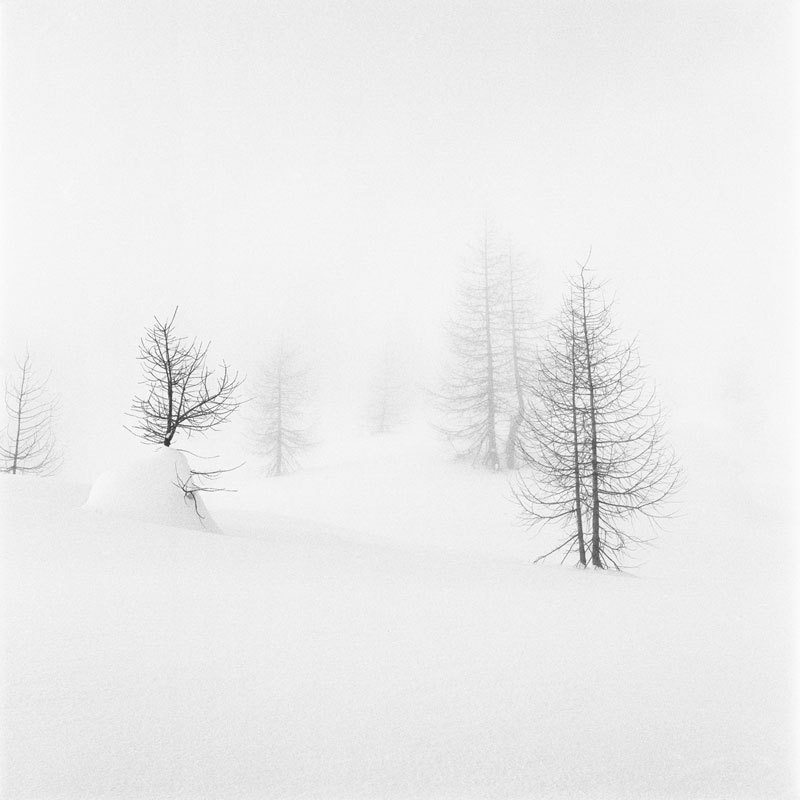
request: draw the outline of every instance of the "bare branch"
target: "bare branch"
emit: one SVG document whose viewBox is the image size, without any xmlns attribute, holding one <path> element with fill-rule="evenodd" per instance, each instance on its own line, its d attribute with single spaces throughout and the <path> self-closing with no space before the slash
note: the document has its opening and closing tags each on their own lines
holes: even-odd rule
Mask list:
<svg viewBox="0 0 800 800">
<path fill-rule="evenodd" d="M 175 334 L 174 325 L 178 308 L 165 323 L 156 318 L 140 342 L 138 358 L 142 364 L 146 394 L 135 397 L 130 414 L 137 422 L 130 430 L 146 442 L 170 446 L 176 434 L 181 431 L 188 435 L 214 430 L 229 418 L 240 405 L 236 395 L 244 380 L 223 361 L 218 378 L 205 366 L 210 346 L 195 339 L 190 341 Z"/>
</svg>

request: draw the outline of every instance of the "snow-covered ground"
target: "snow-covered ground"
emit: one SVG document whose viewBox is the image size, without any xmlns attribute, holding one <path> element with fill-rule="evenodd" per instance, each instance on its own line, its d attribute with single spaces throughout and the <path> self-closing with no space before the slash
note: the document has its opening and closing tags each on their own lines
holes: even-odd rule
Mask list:
<svg viewBox="0 0 800 800">
<path fill-rule="evenodd" d="M 227 477 L 238 493 L 210 495 L 206 502 L 221 532 L 168 527 L 108 509 L 85 508 L 90 489 L 58 479 L 3 479 L 4 552 L 3 796 L 11 798 L 461 798 L 794 797 L 790 777 L 792 700 L 789 571 L 774 547 L 780 532 L 757 530 L 759 512 L 696 502 L 687 488 L 687 512 L 639 571 L 623 575 L 530 564 L 547 542 L 518 526 L 506 476 L 487 474 L 453 462 L 425 435 L 374 438 L 355 451 L 340 450 L 301 473 L 273 480 L 243 471 Z M 748 532 L 769 538 L 769 559 L 731 539 Z"/>
</svg>

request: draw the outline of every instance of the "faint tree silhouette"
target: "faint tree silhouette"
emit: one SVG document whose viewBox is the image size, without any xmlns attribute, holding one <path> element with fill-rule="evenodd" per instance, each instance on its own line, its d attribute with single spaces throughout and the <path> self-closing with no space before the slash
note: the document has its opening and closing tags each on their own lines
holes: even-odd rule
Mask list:
<svg viewBox="0 0 800 800">
<path fill-rule="evenodd" d="M 257 412 L 255 423 L 255 441 L 257 451 L 268 459 L 267 470 L 269 475 L 279 476 L 297 468 L 299 454 L 311 444 L 306 417 L 309 394 L 307 370 L 297 365 L 297 356 L 281 341 L 259 374 L 256 383 L 255 405 Z"/>
<path fill-rule="evenodd" d="M 451 346 L 451 358 L 447 377 L 436 399 L 447 420 L 438 427 L 454 444 L 460 456 L 470 458 L 474 464 L 481 464 L 493 470 L 500 469 L 498 430 L 502 407 L 501 388 L 501 372 L 504 356 L 501 350 L 501 324 L 504 283 L 502 259 L 495 249 L 487 225 L 480 243 L 465 270 L 457 301 L 456 313 L 448 327 Z"/>
<path fill-rule="evenodd" d="M 38 380 L 33 373 L 30 356 L 27 350 L 23 359 L 15 359 L 16 369 L 14 375 L 5 380 L 5 399 L 7 422 L 0 445 L 0 459 L 2 463 L 2 471 L 12 474 L 32 473 L 42 475 L 52 475 L 61 465 L 61 454 L 57 449 L 52 427 L 57 403 L 47 392 L 47 380 Z"/>
</svg>

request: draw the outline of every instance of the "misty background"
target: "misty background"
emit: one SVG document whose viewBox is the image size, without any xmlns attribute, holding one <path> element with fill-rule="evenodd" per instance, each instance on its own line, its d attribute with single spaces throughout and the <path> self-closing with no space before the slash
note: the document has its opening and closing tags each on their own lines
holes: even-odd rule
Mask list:
<svg viewBox="0 0 800 800">
<path fill-rule="evenodd" d="M 797 744 L 797 435 L 798 6 L 788 1 L 386 2 L 4 0 L 0 5 L 0 293 L 0 372 L 6 378 L 25 349 L 61 404 L 54 430 L 65 461 L 56 479 L 10 475 L 1 482 L 3 647 L 0 782 L 19 797 L 86 796 L 552 796 L 796 797 Z M 451 358 L 446 323 L 456 310 L 457 286 L 488 224 L 498 251 L 513 248 L 531 273 L 539 321 L 555 313 L 577 263 L 586 259 L 617 301 L 611 320 L 636 347 L 669 418 L 665 449 L 676 453 L 684 480 L 653 546 L 632 551 L 625 573 L 534 563 L 573 531 L 557 524 L 532 528 L 512 490 L 541 477 L 532 463 L 518 471 L 470 469 L 438 435 L 432 398 Z M 177 305 L 176 334 L 211 342 L 209 366 L 225 360 L 246 378 L 242 397 L 256 393 L 260 369 L 281 341 L 309 370 L 316 449 L 300 455 L 296 474 L 270 478 L 252 447 L 257 402 L 245 403 L 219 431 L 154 452 L 124 428 L 142 376 L 137 345 L 155 316 L 166 322 Z M 380 380 L 413 401 L 406 426 L 369 438 L 366 419 Z M 209 489 L 207 515 L 186 477 L 241 463 Z M 624 535 L 648 539 L 647 520 L 636 519 Z"/>
<path fill-rule="evenodd" d="M 388 341 L 400 344 L 409 383 L 435 389 L 446 350 L 442 325 L 451 313 L 458 274 L 486 220 L 529 256 L 544 318 L 555 309 L 567 274 L 592 246 L 592 264 L 617 296 L 616 320 L 624 336 L 638 336 L 640 350 L 671 417 L 672 437 L 694 491 L 718 490 L 785 524 L 794 437 L 795 168 L 795 14 L 790 2 L 585 3 L 7 2 L 2 6 L 3 369 L 28 345 L 36 368 L 62 400 L 57 432 L 65 453 L 65 471 L 88 482 L 119 452 L 142 448 L 122 426 L 141 377 L 135 349 L 146 325 L 179 305 L 177 332 L 212 341 L 211 361 L 223 358 L 252 379 L 282 332 L 312 367 L 322 432 L 349 429 L 363 415 L 375 364 Z M 243 420 L 214 435 L 215 447 L 245 450 Z"/>
</svg>

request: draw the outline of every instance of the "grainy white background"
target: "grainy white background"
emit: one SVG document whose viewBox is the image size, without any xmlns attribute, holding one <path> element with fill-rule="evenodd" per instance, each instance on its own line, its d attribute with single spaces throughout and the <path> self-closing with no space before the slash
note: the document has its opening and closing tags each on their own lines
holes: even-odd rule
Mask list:
<svg viewBox="0 0 800 800">
<path fill-rule="evenodd" d="M 61 787 L 65 792 L 127 784 L 158 789 L 162 769 L 188 797 L 218 765 L 229 789 L 245 774 L 203 717 L 218 701 L 258 788 L 265 762 L 249 743 L 283 746 L 215 650 L 203 705 L 180 673 L 181 657 L 203 666 L 214 637 L 202 626 L 221 608 L 205 590 L 221 539 L 175 548 L 174 562 L 155 563 L 160 595 L 131 570 L 124 548 L 173 548 L 173 540 L 122 525 L 110 571 L 98 570 L 88 583 L 81 571 L 108 542 L 100 522 L 86 532 L 77 508 L 85 495 L 72 487 L 69 537 L 63 533 L 60 499 L 71 481 L 85 489 L 99 471 L 142 448 L 122 426 L 139 378 L 136 344 L 154 314 L 163 316 L 179 304 L 178 331 L 213 340 L 213 353 L 251 375 L 281 332 L 298 347 L 312 368 L 322 431 L 343 431 L 362 413 L 371 376 L 365 366 L 398 341 L 408 380 L 433 387 L 443 358 L 443 323 L 451 310 L 456 277 L 486 219 L 526 252 L 535 268 L 541 314 L 552 312 L 564 285 L 564 277 L 592 246 L 592 265 L 609 280 L 618 300 L 616 319 L 625 336 L 638 335 L 643 358 L 671 415 L 671 436 L 686 473 L 681 516 L 651 566 L 669 579 L 633 585 L 667 622 L 651 627 L 648 606 L 611 602 L 621 647 L 611 646 L 598 626 L 589 643 L 624 664 L 643 656 L 642 699 L 629 717 L 616 698 L 639 698 L 637 686 L 604 672 L 620 738 L 589 737 L 591 747 L 629 754 L 603 761 L 611 786 L 626 786 L 618 764 L 641 772 L 627 788 L 662 786 L 702 796 L 717 777 L 730 790 L 761 781 L 759 770 L 786 785 L 785 746 L 792 701 L 788 630 L 796 584 L 797 4 L 778 2 L 77 2 L 77 0 L 6 0 L 2 5 L 2 371 L 25 346 L 62 401 L 57 431 L 66 456 L 59 492 L 26 495 L 7 482 L 29 536 L 9 540 L 31 556 L 17 576 L 15 660 L 20 786 Z M 402 457 L 375 470 L 393 505 L 374 507 L 359 498 L 364 470 L 301 477 L 279 490 L 226 497 L 219 510 L 243 528 L 262 529 L 240 498 L 267 500 L 290 520 L 306 513 L 308 493 L 317 493 L 326 521 L 378 530 L 383 514 L 396 537 L 433 528 L 459 543 L 461 520 L 444 504 L 405 503 L 394 474 L 405 474 Z M 402 677 L 438 673 L 406 667 L 384 622 L 400 603 L 371 606 L 363 636 L 359 614 L 342 613 L 363 651 L 339 640 L 352 695 L 328 692 L 324 668 L 314 673 L 321 687 L 293 718 L 320 786 L 332 785 L 319 751 L 340 766 L 336 753 L 349 742 L 334 725 L 330 752 L 318 747 L 315 713 L 320 696 L 332 720 L 350 697 L 383 697 L 381 654 Z M 279 532 L 277 544 L 232 540 L 264 561 L 252 576 L 252 597 L 280 585 L 284 564 L 308 568 L 302 528 Z M 295 673 L 258 635 L 262 623 L 245 602 L 216 623 L 221 642 L 252 647 L 245 671 L 275 662 L 278 682 Z M 105 641 L 120 633 L 114 604 L 99 602 L 95 591 L 147 599 L 127 606 L 136 653 L 145 663 Z M 403 727 L 388 730 L 403 745 L 385 748 L 367 725 L 364 739 L 377 758 L 397 759 L 399 775 L 414 785 Z M 384 573 L 367 565 L 348 586 L 355 609 L 384 596 Z M 481 506 L 480 479 L 440 484 L 468 505 L 500 521 L 490 502 Z M 558 718 L 524 719 L 531 742 L 571 733 Z M 327 634 L 326 593 L 298 592 L 310 621 Z M 584 575 L 544 571 L 544 598 L 560 597 Z M 245 451 L 240 420 L 214 440 L 232 461 Z M 563 717 L 604 731 L 606 706 L 578 707 Z M 449 585 L 423 548 L 420 563 L 433 573 L 430 608 Z M 429 484 L 410 453 L 407 485 L 426 498 Z M 160 627 L 176 576 L 188 600 Z M 510 752 L 531 768 L 526 740 L 505 728 Z M 410 603 L 409 631 L 442 646 Z M 549 632 L 556 653 L 582 653 L 583 643 Z M 652 783 L 666 751 L 688 760 Z M 164 661 L 177 677 L 139 691 Z M 131 734 L 128 721 L 139 718 L 141 696 L 156 715 Z M 196 648 L 185 650 L 174 633 L 198 624 Z M 339 561 L 320 558 L 320 570 L 339 589 Z M 522 617 L 513 616 L 512 649 L 531 634 Z M 438 747 L 449 742 L 417 721 L 405 723 Z M 294 753 L 277 762 L 293 782 L 302 781 Z M 419 751 L 436 777 L 439 756 L 418 736 Z M 480 717 L 473 724 L 477 771 L 486 731 Z M 574 602 L 574 619 L 583 621 L 594 583 Z M 670 735 L 647 739 L 654 696 L 655 717 Z M 637 636 L 627 639 L 625 613 L 638 612 Z M 480 673 L 502 649 L 467 663 Z M 272 672 L 259 690 L 273 703 Z M 356 681 L 365 664 L 373 695 Z M 519 595 L 540 610 L 521 577 Z M 457 608 L 466 643 L 477 641 Z M 484 643 L 498 632 L 489 613 Z M 247 619 L 254 631 L 238 635 L 237 621 Z M 715 748 L 729 752 L 717 763 L 706 758 Z M 697 726 L 684 741 L 682 716 Z M 696 756 L 704 773 L 688 781 Z M 481 516 L 471 534 L 483 545 Z M 282 633 L 297 644 L 292 619 Z"/>
<path fill-rule="evenodd" d="M 759 474 L 780 475 L 790 456 L 785 427 L 792 404 L 787 362 L 792 337 L 795 107 L 791 2 L 594 3 L 17 2 L 3 3 L 3 200 L 4 362 L 26 344 L 62 398 L 61 434 L 69 465 L 90 479 L 99 466 L 98 445 L 133 446 L 120 424 L 138 379 L 134 348 L 145 323 L 180 303 L 180 328 L 214 341 L 215 352 L 251 374 L 277 331 L 286 330 L 316 364 L 323 392 L 345 409 L 357 399 L 365 359 L 389 337 L 408 341 L 420 382 L 433 380 L 457 271 L 485 217 L 529 254 L 536 266 L 544 313 L 553 309 L 566 271 L 593 246 L 593 265 L 611 281 L 620 301 L 617 319 L 626 334 L 639 334 L 642 353 L 672 410 L 679 447 L 706 437 L 713 448 L 730 446 Z"/>
</svg>

